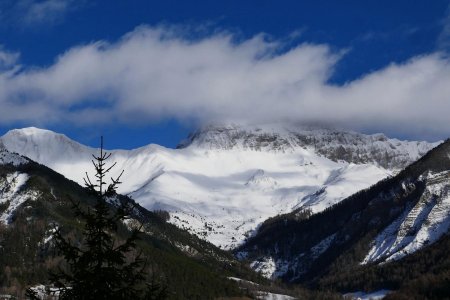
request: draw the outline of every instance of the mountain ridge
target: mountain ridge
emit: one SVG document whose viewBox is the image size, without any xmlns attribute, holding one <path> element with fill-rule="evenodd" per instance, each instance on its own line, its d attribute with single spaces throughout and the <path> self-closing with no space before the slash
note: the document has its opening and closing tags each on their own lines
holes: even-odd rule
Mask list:
<svg viewBox="0 0 450 300">
<path fill-rule="evenodd" d="M 385 134 L 380 133 L 372 134 L 366 134 L 334 128 L 306 125 L 294 125 L 270 124 L 268 125 L 250 125 L 242 126 L 238 125 L 206 126 L 190 134 L 188 138 L 178 145 L 177 148 L 184 148 L 195 145 L 200 148 L 209 149 L 225 149 L 242 148 L 252 150 L 291 151 L 297 147 L 313 147 L 320 154 L 333 160 L 342 159 L 356 164 L 374 162 L 385 168 L 400 169 L 416 160 L 443 141 L 432 142 L 389 139 Z M 389 148 L 404 156 L 396 162 L 395 155 L 388 157 L 375 156 L 381 152 L 387 152 Z M 369 149 L 360 149 L 364 145 L 373 147 Z M 365 150 L 369 153 L 357 153 Z M 388 147 L 382 147 L 384 142 Z"/>
<path fill-rule="evenodd" d="M 265 219 L 303 207 L 309 208 L 314 212 L 320 211 L 361 189 L 366 188 L 414 160 L 436 144 L 424 142 L 403 142 L 378 135 L 367 136 L 362 134 L 312 127 L 296 129 L 276 125 L 254 126 L 234 126 L 222 127 L 211 126 L 192 136 L 189 143 L 177 149 L 169 149 L 153 144 L 130 150 L 112 150 L 112 159 L 117 162 L 117 170 L 125 169 L 124 184 L 118 192 L 128 195 L 150 210 L 168 210 L 171 216 L 170 221 L 180 227 L 185 228 L 223 248 L 233 248 L 243 242 Z M 0 142 L 10 151 L 19 153 L 50 167 L 80 184 L 85 170 L 90 170 L 92 153 L 98 150 L 78 143 L 60 134 L 55 134 L 50 131 L 33 128 L 11 131 L 0 138 Z M 375 155 L 380 148 L 390 152 L 385 158 Z M 347 154 L 356 148 L 360 149 L 358 159 Z M 398 158 L 393 165 L 382 163 L 390 157 Z"/>
</svg>

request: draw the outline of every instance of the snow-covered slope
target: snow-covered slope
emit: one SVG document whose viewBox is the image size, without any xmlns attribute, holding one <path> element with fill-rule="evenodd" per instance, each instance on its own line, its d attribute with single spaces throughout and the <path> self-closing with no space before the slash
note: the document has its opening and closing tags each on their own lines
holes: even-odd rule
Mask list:
<svg viewBox="0 0 450 300">
<path fill-rule="evenodd" d="M 5 210 L 0 214 L 0 224 L 9 225 L 13 219 L 16 212 L 22 204 L 29 200 L 33 201 L 39 198 L 39 193 L 33 190 L 23 191 L 21 190 L 23 185 L 28 181 L 28 175 L 23 173 L 14 172 L 14 173 L 9 174 L 4 178 L 0 178 L 0 205 L 4 206 Z"/>
<path fill-rule="evenodd" d="M 28 175 L 24 173 L 16 172 L 9 173 L 4 176 L 0 176 L 0 204 L 2 207 L 2 212 L 0 212 L 0 224 L 7 225 L 11 222 L 14 217 L 16 211 L 22 204 L 28 200 L 35 200 L 39 196 L 38 192 L 31 190 L 23 191 L 22 189 L 28 180 Z M 5 165 L 9 165 L 18 166 L 27 163 L 27 159 L 19 155 L 6 150 L 0 142 L 0 166 Z"/>
<path fill-rule="evenodd" d="M 425 184 L 425 190 L 416 204 L 405 210 L 405 212 L 382 232 L 377 237 L 374 241 L 370 251 L 362 263 L 382 262 L 387 261 L 397 260 L 420 249 L 425 245 L 434 243 L 444 234 L 448 232 L 450 228 L 450 171 L 445 171 L 434 174 L 429 173 L 419 179 Z"/>
<path fill-rule="evenodd" d="M 314 212 L 318 212 L 352 194 L 373 184 L 421 156 L 435 145 L 424 142 L 408 142 L 388 139 L 382 135 L 363 135 L 357 133 L 307 127 L 265 126 L 233 126 L 207 127 L 193 134 L 176 149 L 168 149 L 154 144 L 133 150 L 113 150 L 111 161 L 117 162 L 116 172 L 125 171 L 119 192 L 130 196 L 146 208 L 154 210 L 160 209 L 169 211 L 171 215 L 170 221 L 224 248 L 231 248 L 242 242 L 264 219 L 299 208 L 306 207 Z M 8 131 L 0 140 L 8 150 L 22 154 L 59 172 L 71 179 L 81 183 L 85 171 L 91 170 L 90 155 L 98 150 L 82 145 L 54 132 L 33 128 Z"/>
<path fill-rule="evenodd" d="M 19 155 L 18 154 L 9 152 L 3 145 L 1 141 L 0 142 L 0 165 L 4 165 L 11 164 L 15 166 L 26 163 L 28 159 Z"/>
</svg>

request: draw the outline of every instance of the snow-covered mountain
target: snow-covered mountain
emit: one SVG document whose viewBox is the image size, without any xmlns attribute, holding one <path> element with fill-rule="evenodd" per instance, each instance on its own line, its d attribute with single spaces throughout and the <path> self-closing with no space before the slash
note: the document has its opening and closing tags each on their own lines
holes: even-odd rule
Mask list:
<svg viewBox="0 0 450 300">
<path fill-rule="evenodd" d="M 49 270 L 56 270 L 61 260 L 55 257 L 56 250 L 54 237 L 55 225 L 60 228 L 63 235 L 75 245 L 81 245 L 85 240 L 80 223 L 74 220 L 73 201 L 79 203 L 82 210 L 86 211 L 95 201 L 94 195 L 74 182 L 46 167 L 0 147 L 0 288 L 3 299 L 25 299 L 25 289 L 30 286 L 38 287 L 41 292 L 52 287 L 47 285 Z M 137 249 L 152 267 L 152 273 L 165 278 L 165 284 L 170 287 L 170 293 L 180 299 L 211 299 L 223 296 L 225 298 L 238 295 L 239 288 L 237 283 L 227 278 L 231 276 L 249 280 L 255 278 L 254 274 L 239 262 L 229 253 L 224 252 L 213 245 L 165 222 L 165 214 L 149 212 L 125 196 L 110 197 L 110 204 L 115 205 L 118 201 L 130 207 L 130 217 L 119 225 L 120 237 L 112 236 L 121 240 L 130 234 L 125 231 L 137 226 L 141 228 L 141 240 Z M 272 291 L 271 287 L 262 285 L 254 288 L 255 294 L 260 290 Z M 26 283 L 21 280 L 27 278 Z"/>
<path fill-rule="evenodd" d="M 369 135 L 323 128 L 271 125 L 258 126 L 208 126 L 194 133 L 176 149 L 169 149 L 154 144 L 132 150 L 112 150 L 112 161 L 118 162 L 114 172 L 125 171 L 119 192 L 130 196 L 146 208 L 153 210 L 166 210 L 170 212 L 171 222 L 196 234 L 223 248 L 232 248 L 244 241 L 267 218 L 301 208 L 308 208 L 314 213 L 319 212 L 352 194 L 373 184 L 416 160 L 437 144 L 423 142 L 412 142 L 389 139 L 383 135 Z M 28 157 L 55 170 L 78 183 L 83 183 L 82 179 L 86 170 L 91 170 L 91 154 L 98 150 L 80 144 L 60 134 L 36 128 L 26 128 L 11 131 L 0 138 L 0 142 L 9 150 Z"/>
<path fill-rule="evenodd" d="M 388 169 L 401 169 L 415 161 L 438 144 L 419 141 L 401 141 L 397 139 L 389 139 L 383 134 L 377 134 L 369 135 L 330 128 L 313 126 L 273 125 L 245 126 L 227 125 L 229 126 L 207 126 L 193 133 L 177 147 L 181 148 L 194 145 L 204 149 L 224 149 L 228 150 L 235 149 L 262 151 L 292 152 L 299 148 L 307 148 L 334 161 L 342 160 L 349 163 L 362 164 L 373 164 Z"/>
<path fill-rule="evenodd" d="M 380 263 L 395 262 L 418 251 L 426 246 L 437 244 L 436 249 L 443 246 L 437 242 L 450 234 L 450 140 L 449 139 L 403 170 L 395 176 L 381 181 L 369 189 L 356 193 L 328 210 L 311 216 L 295 212 L 277 217 L 262 224 L 258 233 L 237 251 L 238 257 L 249 259 L 252 267 L 267 277 L 272 278 L 280 277 L 290 281 L 311 280 L 314 276 L 330 273 L 329 281 L 340 280 L 352 273 L 367 272 L 366 265 L 376 266 Z M 342 273 L 337 277 L 333 272 Z"/>
</svg>

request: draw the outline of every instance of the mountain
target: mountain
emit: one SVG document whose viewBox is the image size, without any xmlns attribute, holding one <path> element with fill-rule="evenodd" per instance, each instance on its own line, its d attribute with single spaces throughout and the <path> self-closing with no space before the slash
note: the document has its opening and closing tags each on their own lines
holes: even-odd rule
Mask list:
<svg viewBox="0 0 450 300">
<path fill-rule="evenodd" d="M 336 289 L 342 292 L 356 290 L 387 289 L 395 289 L 414 296 L 413 298 L 402 298 L 394 293 L 391 299 L 441 299 L 437 296 L 449 293 L 450 258 L 447 253 L 450 240 L 450 140 L 447 140 L 393 177 L 384 179 L 370 188 L 360 191 L 320 213 L 311 215 L 303 210 L 299 210 L 267 220 L 260 227 L 257 233 L 236 251 L 237 256 L 248 261 L 253 268 L 270 278 L 278 278 L 292 282 L 302 282 L 323 289 Z"/>
<path fill-rule="evenodd" d="M 0 148 L 0 294 L 11 294 L 23 299 L 24 288 L 31 285 L 45 284 L 48 277 L 48 270 L 56 267 L 61 262 L 55 252 L 52 236 L 54 223 L 73 241 L 80 239 L 81 225 L 71 208 L 73 201 L 80 202 L 84 210 L 94 202 L 90 193 L 79 185 L 46 167 L 21 156 Z M 132 216 L 120 227 L 118 239 L 123 239 L 129 227 L 143 225 L 142 234 L 138 246 L 157 277 L 162 276 L 170 291 L 169 299 L 213 298 L 223 296 L 244 295 L 235 282 L 226 278 L 232 276 L 260 282 L 257 276 L 244 267 L 229 254 L 165 221 L 165 214 L 149 212 L 127 197 L 118 196 L 110 202 L 113 207 L 118 201 L 123 202 L 132 207 Z"/>
<path fill-rule="evenodd" d="M 325 127 L 298 125 L 276 125 L 242 126 L 235 125 L 221 126 L 207 126 L 195 132 L 179 145 L 178 149 L 194 145 L 199 148 L 206 149 L 241 149 L 259 151 L 293 152 L 300 147 L 312 149 L 317 153 L 333 161 L 343 161 L 356 164 L 373 164 L 390 170 L 401 169 L 415 161 L 439 143 L 433 143 L 410 141 L 401 141 L 397 139 L 389 139 L 383 134 L 368 135 Z"/>
<path fill-rule="evenodd" d="M 266 219 L 298 209 L 307 209 L 314 213 L 318 213 L 356 192 L 370 186 L 378 181 L 391 175 L 419 158 L 439 143 L 401 141 L 388 138 L 381 134 L 367 135 L 339 130 L 306 126 L 278 125 L 254 126 L 207 126 L 193 133 L 175 149 L 169 149 L 154 144 L 132 150 L 112 150 L 112 160 L 117 162 L 117 173 L 124 168 L 123 185 L 118 191 L 132 198 L 148 210 L 164 210 L 170 213 L 170 222 L 225 249 L 233 248 L 241 244 L 254 233 L 256 228 Z M 90 156 L 98 150 L 80 144 L 60 134 L 36 128 L 26 128 L 10 131 L 0 138 L 6 149 L 26 156 L 52 169 L 81 184 L 84 172 L 91 169 Z"/>
<path fill-rule="evenodd" d="M 25 299 L 24 292 L 26 287 L 32 286 L 42 297 L 49 274 L 48 271 L 61 266 L 61 259 L 56 252 L 53 234 L 55 225 L 74 243 L 81 242 L 80 238 L 83 225 L 72 209 L 73 203 L 79 203 L 83 210 L 88 209 L 95 201 L 87 190 L 54 171 L 27 158 L 8 151 L 0 146 L 0 298 L 11 299 Z M 235 259 L 233 255 L 167 222 L 168 215 L 162 211 L 150 212 L 126 196 L 117 195 L 110 199 L 111 208 L 123 202 L 131 208 L 131 214 L 127 220 L 120 224 L 116 239 L 123 240 L 130 234 L 129 229 L 142 225 L 140 239 L 137 243 L 137 252 L 141 250 L 152 275 L 168 288 L 168 299 L 340 299 L 339 293 L 312 291 L 297 285 L 294 290 L 266 280 Z"/>
</svg>

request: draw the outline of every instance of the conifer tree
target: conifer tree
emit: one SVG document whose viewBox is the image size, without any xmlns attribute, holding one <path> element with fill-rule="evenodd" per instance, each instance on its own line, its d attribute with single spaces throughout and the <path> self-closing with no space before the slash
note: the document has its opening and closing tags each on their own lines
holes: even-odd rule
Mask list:
<svg viewBox="0 0 450 300">
<path fill-rule="evenodd" d="M 118 200 L 116 190 L 123 172 L 116 178 L 111 178 L 110 184 L 106 183 L 105 177 L 116 164 L 115 163 L 108 167 L 105 162 L 112 154 L 104 151 L 102 137 L 100 152 L 92 161 L 96 172 L 93 182 L 86 171 L 85 184 L 88 190 L 95 197 L 95 205 L 90 209 L 84 210 L 79 203 L 73 203 L 75 215 L 84 222 L 82 240 L 78 244 L 63 236 L 59 228 L 55 227 L 54 241 L 56 249 L 64 258 L 66 267 L 50 274 L 50 281 L 59 291 L 61 299 L 164 299 L 165 293 L 156 283 L 149 284 L 145 283 L 145 264 L 140 253 L 136 254 L 133 259 L 128 258 L 136 249 L 136 242 L 139 238 L 139 229 L 134 229 L 129 237 L 122 244 L 117 240 L 118 226 L 119 222 L 125 220 L 130 211 L 129 205 Z M 118 207 L 114 207 L 108 202 L 114 202 L 116 198 L 119 203 Z M 27 294 L 32 298 L 32 290 Z"/>
</svg>

